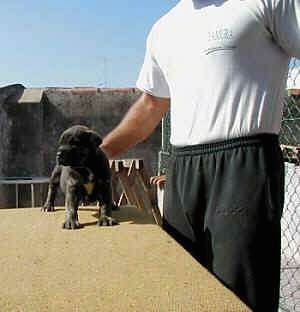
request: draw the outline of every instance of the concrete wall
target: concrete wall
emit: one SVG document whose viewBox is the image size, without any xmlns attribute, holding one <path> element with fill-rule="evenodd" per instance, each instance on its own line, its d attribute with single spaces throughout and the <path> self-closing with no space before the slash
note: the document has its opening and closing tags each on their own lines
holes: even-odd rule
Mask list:
<svg viewBox="0 0 300 312">
<path fill-rule="evenodd" d="M 80 88 L 64 89 L 60 88 L 36 89 L 27 89 L 20 85 L 8 86 L 0 89 L 0 177 L 25 176 L 49 176 L 55 164 L 55 156 L 58 138 L 64 129 L 75 124 L 84 124 L 99 132 L 103 136 L 118 124 L 128 109 L 140 94 L 136 89 L 112 89 Z M 154 174 L 157 170 L 157 158 L 161 143 L 161 130 L 159 126 L 150 138 L 122 156 L 122 158 L 143 158 L 150 174 Z M 0 207 L 15 207 L 15 199 L 13 187 L 0 185 Z M 29 187 L 21 189 L 20 206 L 28 206 L 30 202 Z M 41 187 L 37 192 L 37 203 L 41 204 L 46 191 Z"/>
</svg>

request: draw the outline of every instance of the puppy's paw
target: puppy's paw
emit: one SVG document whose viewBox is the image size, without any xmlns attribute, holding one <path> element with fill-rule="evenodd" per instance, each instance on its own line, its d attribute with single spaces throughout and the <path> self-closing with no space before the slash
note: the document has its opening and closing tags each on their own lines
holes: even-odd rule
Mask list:
<svg viewBox="0 0 300 312">
<path fill-rule="evenodd" d="M 55 211 L 54 205 L 48 202 L 46 202 L 43 206 L 42 208 L 41 206 L 41 211 L 46 212 L 51 212 Z"/>
<path fill-rule="evenodd" d="M 68 219 L 63 223 L 62 228 L 65 229 L 70 229 L 74 230 L 77 229 L 82 228 L 82 225 L 77 221 L 79 220 L 74 220 Z"/>
<path fill-rule="evenodd" d="M 111 226 L 116 225 L 119 223 L 116 220 L 111 217 L 106 216 L 102 216 L 99 218 L 98 225 L 101 226 Z"/>
</svg>

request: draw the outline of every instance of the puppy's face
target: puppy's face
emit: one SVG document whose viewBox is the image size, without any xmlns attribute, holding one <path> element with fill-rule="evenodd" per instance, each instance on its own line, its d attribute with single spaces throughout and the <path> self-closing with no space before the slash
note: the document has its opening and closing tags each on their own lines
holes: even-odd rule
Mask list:
<svg viewBox="0 0 300 312">
<path fill-rule="evenodd" d="M 89 157 L 94 154 L 97 149 L 102 142 L 100 136 L 95 132 L 84 126 L 74 126 L 64 131 L 59 140 L 59 147 L 56 156 L 56 160 L 59 165 L 68 166 L 79 167 L 83 167 L 87 164 Z"/>
</svg>

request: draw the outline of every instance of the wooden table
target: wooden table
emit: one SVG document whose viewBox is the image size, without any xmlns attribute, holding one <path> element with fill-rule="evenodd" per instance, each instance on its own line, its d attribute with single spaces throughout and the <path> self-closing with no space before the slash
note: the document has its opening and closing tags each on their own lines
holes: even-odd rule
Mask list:
<svg viewBox="0 0 300 312">
<path fill-rule="evenodd" d="M 65 207 L 56 207 L 56 212 L 44 213 L 35 208 L 0 209 L 0 261 L 2 286 L 0 290 L 0 311 L 45 312 L 144 312 L 251 312 L 239 299 L 198 263 L 176 242 L 156 224 L 149 214 L 133 206 L 121 206 L 119 211 L 114 211 L 113 215 L 120 224 L 112 227 L 98 227 L 97 222 L 97 206 L 85 206 L 79 209 L 79 221 L 84 227 L 78 230 L 63 230 L 61 225 L 65 218 Z"/>
</svg>

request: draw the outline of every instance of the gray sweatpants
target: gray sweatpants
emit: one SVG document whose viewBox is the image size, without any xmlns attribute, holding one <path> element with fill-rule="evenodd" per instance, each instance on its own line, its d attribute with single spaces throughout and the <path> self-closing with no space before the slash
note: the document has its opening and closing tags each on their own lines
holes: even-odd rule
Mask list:
<svg viewBox="0 0 300 312">
<path fill-rule="evenodd" d="M 255 136 L 238 138 L 216 143 L 178 148 L 174 147 L 169 163 L 164 203 L 164 228 L 182 244 L 202 264 L 255 311 L 274 312 L 278 310 L 280 275 L 281 232 L 280 227 L 284 197 L 284 168 L 282 155 L 278 141 L 278 136 L 269 134 L 264 134 Z"/>
</svg>

